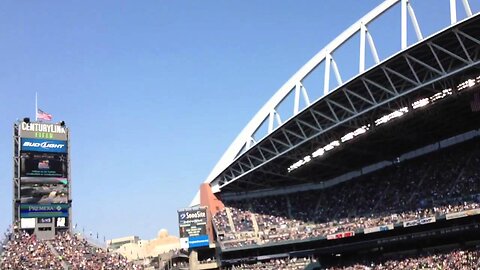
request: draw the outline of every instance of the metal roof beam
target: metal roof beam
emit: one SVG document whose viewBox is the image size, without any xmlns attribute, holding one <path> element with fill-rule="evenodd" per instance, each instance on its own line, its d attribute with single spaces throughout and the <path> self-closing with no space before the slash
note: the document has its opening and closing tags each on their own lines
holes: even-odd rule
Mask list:
<svg viewBox="0 0 480 270">
<path fill-rule="evenodd" d="M 401 78 L 406 81 L 410 82 L 410 83 L 415 85 L 419 85 L 419 83 L 413 80 L 398 72 L 390 68 L 385 66 L 384 68 L 389 72 Z"/>
<path fill-rule="evenodd" d="M 423 66 L 429 70 L 434 72 L 440 75 L 446 74 L 443 72 L 420 60 L 408 54 L 407 53 L 406 57 L 415 62 Z"/>
<path fill-rule="evenodd" d="M 431 41 L 431 45 L 437 49 L 451 56 L 456 59 L 465 63 L 467 64 L 471 63 L 469 61 L 446 49 L 432 42 Z"/>
</svg>

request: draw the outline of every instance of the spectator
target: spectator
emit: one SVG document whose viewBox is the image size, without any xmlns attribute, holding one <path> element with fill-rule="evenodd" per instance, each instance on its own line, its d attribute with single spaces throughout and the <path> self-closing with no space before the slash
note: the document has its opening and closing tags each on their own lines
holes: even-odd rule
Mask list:
<svg viewBox="0 0 480 270">
<path fill-rule="evenodd" d="M 323 190 L 314 190 L 289 194 L 225 202 L 228 209 L 217 213 L 213 219 L 220 244 L 225 248 L 233 248 L 277 242 L 322 237 L 340 232 L 351 231 L 362 233 L 364 229 L 378 226 L 395 224 L 427 217 L 438 217 L 451 213 L 480 208 L 480 144 L 478 139 L 451 147 L 365 175 Z M 233 223 L 233 227 L 229 220 L 229 214 Z"/>
<path fill-rule="evenodd" d="M 63 269 L 65 268 L 77 270 L 100 270 L 143 269 L 143 267 L 130 263 L 123 257 L 117 254 L 110 253 L 103 249 L 94 247 L 88 244 L 86 240 L 79 239 L 77 236 L 73 236 L 68 233 L 60 233 L 52 241 L 37 240 L 35 236 L 19 230 L 18 232 L 12 233 L 10 239 L 5 246 L 0 263 L 0 269 L 10 270 L 45 269 Z"/>
</svg>

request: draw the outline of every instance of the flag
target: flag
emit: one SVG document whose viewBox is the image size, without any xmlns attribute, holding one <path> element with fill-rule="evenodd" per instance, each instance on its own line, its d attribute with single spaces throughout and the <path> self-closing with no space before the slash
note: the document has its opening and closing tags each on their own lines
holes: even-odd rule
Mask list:
<svg viewBox="0 0 480 270">
<path fill-rule="evenodd" d="M 45 112 L 40 109 L 37 109 L 37 119 L 49 121 L 52 120 L 53 116 L 52 115 Z"/>
<path fill-rule="evenodd" d="M 480 112 L 480 92 L 476 93 L 474 95 L 473 101 L 470 103 L 472 112 Z"/>
</svg>

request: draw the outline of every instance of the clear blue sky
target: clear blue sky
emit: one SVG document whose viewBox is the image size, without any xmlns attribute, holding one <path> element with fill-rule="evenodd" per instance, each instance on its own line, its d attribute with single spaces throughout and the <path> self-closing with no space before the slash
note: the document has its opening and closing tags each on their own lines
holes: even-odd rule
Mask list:
<svg viewBox="0 0 480 270">
<path fill-rule="evenodd" d="M 130 1 L 4 0 L 0 5 L 0 184 L 0 230 L 4 230 L 11 221 L 12 177 L 12 123 L 18 118 L 34 115 L 35 92 L 39 92 L 39 108 L 54 115 L 54 121 L 65 120 L 71 131 L 74 221 L 81 228 L 99 233 L 109 238 L 137 234 L 144 239 L 153 238 L 159 229 L 167 228 L 171 234 L 178 235 L 176 210 L 188 205 L 202 182 L 231 142 L 255 113 L 291 75 L 332 39 L 382 1 L 378 0 L 311 1 L 277 0 L 236 1 L 178 1 L 156 0 Z M 445 11 L 449 0 L 416 1 L 425 28 L 433 27 L 443 17 L 449 19 Z M 387 33 L 397 25 L 386 23 L 377 25 L 376 31 Z M 385 57 L 389 49 L 394 51 L 390 45 L 378 50 Z"/>
</svg>

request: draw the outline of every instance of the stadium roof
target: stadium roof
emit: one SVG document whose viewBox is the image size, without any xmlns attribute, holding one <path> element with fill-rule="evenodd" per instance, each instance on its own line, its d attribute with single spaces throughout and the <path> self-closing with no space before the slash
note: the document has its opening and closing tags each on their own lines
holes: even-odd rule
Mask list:
<svg viewBox="0 0 480 270">
<path fill-rule="evenodd" d="M 468 131 L 480 129 L 480 112 L 472 112 L 470 105 L 472 98 L 473 91 L 458 94 L 454 94 L 435 104 L 405 114 L 385 124 L 369 130 L 364 134 L 350 140 L 318 157 L 313 158 L 302 166 L 292 171 L 288 171 L 289 166 L 298 160 L 302 160 L 305 156 L 312 153 L 325 144 L 321 138 L 312 140 L 296 149 L 294 153 L 281 156 L 257 170 L 251 172 L 223 187 L 221 192 L 238 192 L 285 187 L 296 185 L 322 182 L 382 161 L 393 161 L 402 154 L 412 151 L 432 143 L 440 141 Z M 341 140 L 342 134 L 346 134 L 349 129 L 347 126 L 341 126 L 326 135 L 332 140 Z M 367 125 L 367 117 L 357 120 Z M 401 106 L 404 101 L 398 101 Z"/>
<path fill-rule="evenodd" d="M 359 75 L 329 92 L 327 85 L 324 96 L 295 115 L 276 129 L 271 128 L 276 113 L 270 114 L 270 134 L 258 142 L 247 140 L 240 153 L 221 171 L 219 165 L 225 159 L 225 155 L 213 171 L 207 180 L 216 191 L 236 192 L 285 186 L 325 180 L 353 169 L 397 155 L 440 139 L 445 136 L 475 128 L 469 121 L 478 120 L 478 115 L 469 113 L 468 95 L 458 95 L 459 85 L 466 80 L 478 76 L 480 41 L 474 37 L 480 36 L 480 15 L 476 14 L 457 24 L 453 20 L 451 26 L 426 39 L 417 33 L 420 42 L 409 48 L 403 42 L 401 51 L 365 72 L 361 66 Z M 303 90 L 302 81 L 316 66 L 311 61 L 333 61 L 323 49 L 319 60 L 317 55 L 289 80 L 272 98 L 291 86 L 295 89 L 297 111 L 299 97 Z M 370 21 L 399 1 L 386 1 L 367 15 L 332 42 L 327 48 L 340 39 L 347 39 L 355 31 L 365 32 L 363 28 Z M 417 102 L 431 98 L 431 111 L 424 108 L 413 108 Z M 394 119 L 400 115 L 406 115 L 390 124 L 376 123 L 383 118 Z M 349 134 L 352 140 L 343 142 L 341 138 Z M 350 133 L 367 134 L 354 139 Z M 440 101 L 439 95 L 447 98 Z"/>
</svg>

